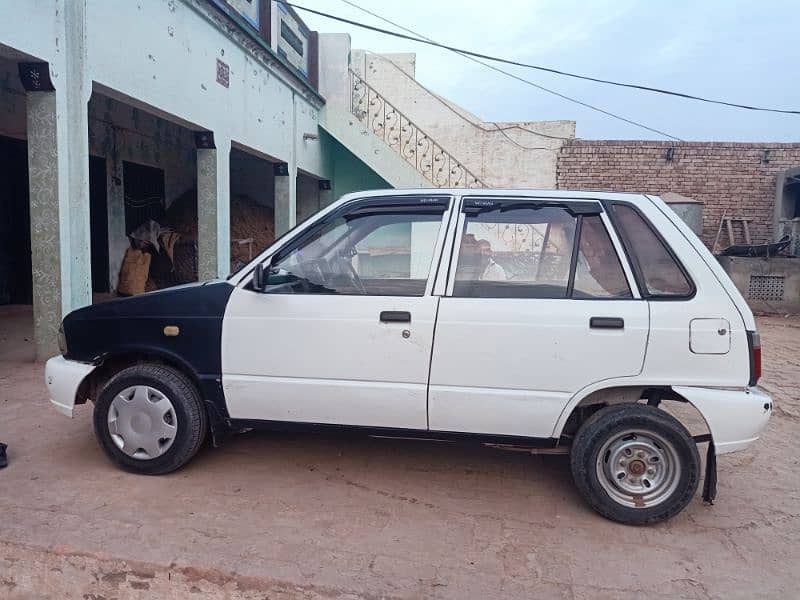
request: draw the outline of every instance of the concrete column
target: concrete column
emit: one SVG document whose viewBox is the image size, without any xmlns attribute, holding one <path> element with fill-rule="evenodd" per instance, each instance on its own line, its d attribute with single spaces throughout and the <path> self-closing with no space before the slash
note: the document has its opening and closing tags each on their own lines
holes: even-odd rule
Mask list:
<svg viewBox="0 0 800 600">
<path fill-rule="evenodd" d="M 66 216 L 62 214 L 62 226 L 66 225 L 69 231 L 68 253 L 65 257 L 69 267 L 69 293 L 63 301 L 65 313 L 92 303 L 91 287 L 90 209 L 89 186 L 88 104 L 91 94 L 91 82 L 87 68 L 86 29 L 86 1 L 64 2 L 64 37 L 65 41 L 64 76 L 60 78 L 56 73 L 55 82 L 57 101 L 59 169 L 59 201 L 62 207 L 67 207 Z M 68 217 L 67 223 L 63 220 L 64 216 Z M 62 269 L 65 262 L 62 258 Z"/>
<path fill-rule="evenodd" d="M 275 165 L 275 232 L 277 238 L 295 226 L 297 222 L 297 146 L 299 134 L 297 124 L 297 97 L 293 92 L 292 103 L 292 143 L 289 158 L 286 164 L 280 165 Z"/>
<path fill-rule="evenodd" d="M 34 333 L 37 360 L 43 360 L 57 353 L 57 331 L 64 314 L 91 303 L 91 273 L 88 130 L 88 101 L 92 90 L 86 67 L 85 24 L 85 2 L 65 2 L 58 34 L 63 40 L 63 55 L 58 66 L 48 66 L 54 90 L 30 91 L 27 96 L 27 118 L 32 254 Z"/>
<path fill-rule="evenodd" d="M 130 246 L 126 233 L 124 197 L 124 183 L 122 165 L 116 145 L 116 134 L 113 133 L 115 141 L 111 154 L 106 160 L 107 170 L 108 239 L 109 263 L 109 288 L 112 294 L 116 292 L 118 285 L 119 274 L 126 249 Z"/>
<path fill-rule="evenodd" d="M 225 278 L 230 271 L 230 140 L 216 139 L 216 149 L 207 149 L 201 148 L 197 150 L 198 222 L 198 276 L 201 281 L 216 278 Z"/>
<path fill-rule="evenodd" d="M 59 205 L 59 187 L 56 100 L 56 92 L 36 92 L 28 95 L 27 105 L 28 156 L 30 188 L 30 214 L 32 262 L 34 335 L 37 360 L 43 360 L 58 353 L 57 333 L 63 315 L 69 307 L 63 301 L 69 298 L 69 273 L 62 267 L 62 243 L 68 244 L 68 234 L 63 241 L 61 221 L 68 221 L 68 212 Z"/>
<path fill-rule="evenodd" d="M 297 224 L 297 170 L 296 165 L 289 164 L 287 167 L 287 175 L 275 173 L 275 229 L 276 237 L 282 235 Z"/>
</svg>

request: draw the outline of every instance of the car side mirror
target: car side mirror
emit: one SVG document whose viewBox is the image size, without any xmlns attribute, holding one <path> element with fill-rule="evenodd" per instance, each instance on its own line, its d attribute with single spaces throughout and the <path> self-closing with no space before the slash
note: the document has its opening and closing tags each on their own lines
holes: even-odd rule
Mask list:
<svg viewBox="0 0 800 600">
<path fill-rule="evenodd" d="M 264 272 L 263 263 L 258 263 L 255 267 L 253 275 L 253 280 L 252 284 L 255 291 L 263 292 L 265 285 L 265 276 Z"/>
<path fill-rule="evenodd" d="M 266 269 L 264 263 L 258 263 L 255 267 L 253 275 L 253 289 L 259 292 L 264 292 L 268 284 L 268 275 L 272 264 L 272 260 L 267 262 Z"/>
</svg>

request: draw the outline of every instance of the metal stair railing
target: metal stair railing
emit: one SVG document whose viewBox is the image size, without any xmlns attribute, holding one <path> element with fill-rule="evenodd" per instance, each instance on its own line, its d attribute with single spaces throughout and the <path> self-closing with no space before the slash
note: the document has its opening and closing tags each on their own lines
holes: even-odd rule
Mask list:
<svg viewBox="0 0 800 600">
<path fill-rule="evenodd" d="M 425 132 L 404 115 L 356 73 L 350 69 L 351 112 L 367 129 L 380 138 L 435 186 L 441 188 L 483 188 L 487 186 L 473 173 Z"/>
</svg>

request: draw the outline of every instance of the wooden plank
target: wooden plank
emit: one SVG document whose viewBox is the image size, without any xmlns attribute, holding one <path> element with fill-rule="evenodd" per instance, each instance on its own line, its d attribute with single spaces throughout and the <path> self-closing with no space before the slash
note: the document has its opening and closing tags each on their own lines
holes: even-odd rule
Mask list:
<svg viewBox="0 0 800 600">
<path fill-rule="evenodd" d="M 742 222 L 746 242 L 749 246 L 751 243 L 751 238 L 748 223 L 749 219 L 743 219 Z"/>
<path fill-rule="evenodd" d="M 718 247 L 718 245 L 722 230 L 725 220 L 727 212 L 727 209 L 725 209 L 720 220 L 718 230 L 714 242 L 712 246 L 712 254 L 716 254 Z"/>
</svg>

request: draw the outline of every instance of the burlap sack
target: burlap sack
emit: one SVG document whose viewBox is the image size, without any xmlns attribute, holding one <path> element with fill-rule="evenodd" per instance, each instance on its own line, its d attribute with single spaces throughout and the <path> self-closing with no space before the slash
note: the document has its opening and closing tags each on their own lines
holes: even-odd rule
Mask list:
<svg viewBox="0 0 800 600">
<path fill-rule="evenodd" d="M 145 288 L 149 273 L 151 258 L 150 254 L 137 249 L 127 248 L 121 267 L 117 291 L 119 295 L 125 295 L 127 296 L 140 294 L 145 292 Z"/>
</svg>

